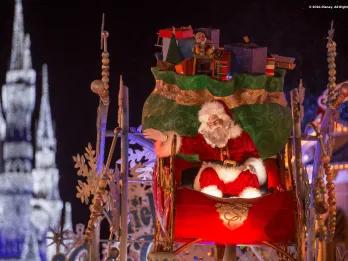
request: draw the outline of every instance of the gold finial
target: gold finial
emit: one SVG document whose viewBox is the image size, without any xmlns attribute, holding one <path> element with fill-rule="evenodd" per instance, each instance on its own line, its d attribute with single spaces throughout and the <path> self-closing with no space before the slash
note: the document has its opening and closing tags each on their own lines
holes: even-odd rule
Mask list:
<svg viewBox="0 0 348 261">
<path fill-rule="evenodd" d="M 122 118 L 122 114 L 124 95 L 124 87 L 122 73 L 120 76 L 119 88 L 118 101 L 118 122 L 119 126 L 121 126 Z"/>
<path fill-rule="evenodd" d="M 104 31 L 105 21 L 105 15 L 104 12 L 102 16 L 101 33 L 100 37 L 101 43 L 102 57 L 101 61 L 102 65 L 101 78 L 100 80 L 96 80 L 91 83 L 91 89 L 94 93 L 98 94 L 100 98 L 104 105 L 108 105 L 109 103 L 109 91 L 108 93 L 109 85 L 109 68 L 110 70 L 109 62 L 110 64 L 109 54 L 107 50 L 107 39 L 109 35 L 109 34 L 105 29 Z"/>
<path fill-rule="evenodd" d="M 334 20 L 331 20 L 331 26 L 328 32 L 328 38 L 329 40 L 333 40 L 335 28 L 334 30 Z"/>
<path fill-rule="evenodd" d="M 109 35 L 108 31 L 104 30 L 105 22 L 105 13 L 103 13 L 102 16 L 101 34 L 101 50 L 104 50 L 102 51 L 107 52 L 107 39 Z"/>
</svg>

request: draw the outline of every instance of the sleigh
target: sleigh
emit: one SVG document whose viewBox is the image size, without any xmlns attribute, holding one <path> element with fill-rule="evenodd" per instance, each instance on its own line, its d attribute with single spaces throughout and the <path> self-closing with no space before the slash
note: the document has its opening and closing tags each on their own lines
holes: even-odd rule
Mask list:
<svg viewBox="0 0 348 261">
<path fill-rule="evenodd" d="M 155 68 L 153 72 L 156 79 L 156 87 L 145 103 L 143 113 L 143 128 L 154 128 L 164 131 L 173 130 L 182 135 L 192 136 L 196 134 L 198 126 L 197 113 L 201 104 L 207 101 L 216 100 L 221 100 L 225 102 L 243 129 L 249 133 L 256 145 L 265 165 L 268 177 L 267 184 L 262 188 L 264 193 L 261 197 L 251 199 L 239 198 L 217 198 L 194 190 L 192 186 L 194 176 L 201 163 L 196 155 L 185 155 L 175 154 L 172 150 L 172 156 L 158 159 L 153 184 L 156 214 L 155 250 L 150 260 L 161 260 L 163 254 L 168 260 L 194 243 L 214 243 L 218 245 L 230 245 L 251 244 L 255 245 L 266 244 L 280 250 L 278 246 L 282 244 L 287 245 L 296 241 L 296 232 L 299 228 L 298 223 L 301 213 L 301 202 L 296 196 L 290 161 L 293 155 L 289 141 L 292 119 L 290 110 L 286 104 L 282 88 L 285 71 L 279 70 L 274 77 L 244 74 L 236 75 L 232 81 L 221 82 L 204 75 L 187 76 L 179 75 L 169 71 L 159 71 Z M 174 250 L 173 246 L 174 242 L 185 243 L 178 249 Z M 172 147 L 176 147 L 174 139 Z"/>
<path fill-rule="evenodd" d="M 155 204 L 155 224 L 154 247 L 148 258 L 152 261 L 168 261 L 175 260 L 175 255 L 196 243 L 217 244 L 217 260 L 222 260 L 221 246 L 250 245 L 266 245 L 274 248 L 283 260 L 335 260 L 335 245 L 333 241 L 336 225 L 336 209 L 333 179 L 333 170 L 330 165 L 332 144 L 333 119 L 337 109 L 346 99 L 348 88 L 335 85 L 335 67 L 336 45 L 333 39 L 333 24 L 331 24 L 327 45 L 328 51 L 329 72 L 328 97 L 327 105 L 319 126 L 312 125 L 315 135 L 301 136 L 301 105 L 304 93 L 301 82 L 299 88 L 291 91 L 291 112 L 284 97 L 283 86 L 285 72 L 282 68 L 293 68 L 292 62 L 282 57 L 275 57 L 275 63 L 278 68 L 273 75 L 274 66 L 268 64 L 268 75 L 234 74 L 232 80 L 227 77 L 213 79 L 207 75 L 184 75 L 162 69 L 174 70 L 173 63 L 159 60 L 157 67 L 152 69 L 156 82 L 155 88 L 146 101 L 143 111 L 143 129 L 153 128 L 163 131 L 171 130 L 183 136 L 195 136 L 198 126 L 197 113 L 204 102 L 215 100 L 222 100 L 233 114 L 233 118 L 251 137 L 266 168 L 267 184 L 262 188 L 264 193 L 261 197 L 247 199 L 238 197 L 218 198 L 193 190 L 193 179 L 202 163 L 196 155 L 187 155 L 176 154 L 176 138 L 173 138 L 171 155 L 166 158 L 158 158 L 153 177 L 153 189 Z M 103 46 L 102 61 L 102 80 L 92 81 L 91 88 L 99 97 L 97 127 L 96 158 L 90 145 L 86 150 L 90 158 L 97 162 L 90 165 L 91 171 L 101 177 L 97 185 L 90 208 L 91 214 L 82 241 L 73 248 L 72 259 L 77 253 L 88 254 L 90 260 L 99 260 L 100 228 L 101 222 L 105 217 L 110 228 L 108 243 L 108 260 L 120 258 L 121 261 L 127 260 L 129 238 L 127 228 L 129 224 L 128 195 L 128 90 L 120 78 L 118 126 L 113 132 L 106 131 L 107 114 L 109 103 L 108 89 L 109 85 L 109 63 L 106 40 L 109 34 L 102 27 L 101 40 Z M 311 184 L 302 163 L 302 140 L 316 141 Z M 118 136 L 121 136 L 121 167 L 119 172 L 117 166 L 111 171 L 110 165 Z M 106 137 L 113 137 L 106 162 L 103 167 Z M 178 46 L 173 36 L 171 42 L 173 46 L 172 58 L 178 58 Z M 288 253 L 287 246 L 293 244 L 298 248 L 294 256 Z M 104 195 L 111 195 L 112 204 L 105 204 Z M 224 260 L 233 260 L 233 254 L 228 256 L 225 251 Z M 120 243 L 120 250 L 110 245 L 115 242 Z M 326 176 L 327 194 L 325 191 L 324 176 Z M 85 168 L 86 164 L 77 164 Z M 181 243 L 180 248 L 174 243 Z M 328 217 L 326 222 L 323 215 Z"/>
</svg>

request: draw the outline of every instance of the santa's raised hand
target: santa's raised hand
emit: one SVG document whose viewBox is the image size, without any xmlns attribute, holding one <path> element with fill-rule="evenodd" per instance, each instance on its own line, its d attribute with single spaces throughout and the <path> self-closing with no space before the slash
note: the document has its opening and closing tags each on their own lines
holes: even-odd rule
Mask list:
<svg viewBox="0 0 348 261">
<path fill-rule="evenodd" d="M 171 149 L 172 144 L 175 134 L 178 139 L 181 137 L 178 134 L 173 131 L 169 131 L 163 132 L 159 130 L 151 128 L 147 129 L 146 128 L 143 132 L 145 138 L 150 139 L 155 141 L 154 145 L 154 149 L 157 156 L 160 157 L 166 157 L 170 156 L 172 150 Z M 177 142 L 177 145 L 176 152 L 180 146 L 179 142 Z"/>
<path fill-rule="evenodd" d="M 143 132 L 145 138 L 154 140 L 155 141 L 165 142 L 168 138 L 168 136 L 162 132 L 156 129 L 150 128 L 149 129 L 145 129 Z"/>
</svg>

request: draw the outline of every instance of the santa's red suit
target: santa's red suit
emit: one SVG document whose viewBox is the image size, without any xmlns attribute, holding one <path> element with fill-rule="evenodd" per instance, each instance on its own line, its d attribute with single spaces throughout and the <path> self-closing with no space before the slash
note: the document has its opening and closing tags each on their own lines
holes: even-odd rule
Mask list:
<svg viewBox="0 0 348 261">
<path fill-rule="evenodd" d="M 203 135 L 199 134 L 195 137 L 181 137 L 181 144 L 179 152 L 185 154 L 198 154 L 200 159 L 203 163 L 198 174 L 195 179 L 194 188 L 203 192 L 216 196 L 232 196 L 249 197 L 260 196 L 260 187 L 266 180 L 266 174 L 264 166 L 250 137 L 246 132 L 241 131 L 239 136 L 229 139 L 224 148 L 214 148 L 205 142 Z"/>
<path fill-rule="evenodd" d="M 164 142 L 155 142 L 155 149 L 159 156 L 168 156 L 169 149 L 174 135 L 177 135 L 177 152 L 183 154 L 197 154 L 203 163 L 194 181 L 194 189 L 199 190 L 207 194 L 218 197 L 223 197 L 237 196 L 247 198 L 257 197 L 261 195 L 260 186 L 266 182 L 266 171 L 255 145 L 250 137 L 239 125 L 235 123 L 227 113 L 226 109 L 222 103 L 215 101 L 204 104 L 199 112 L 198 117 L 202 125 L 207 122 L 210 116 L 213 115 L 218 119 L 228 120 L 233 123 L 229 126 L 226 141 L 219 145 L 212 143 L 205 135 L 204 131 L 199 130 L 200 133 L 193 137 L 180 136 L 173 132 L 166 132 L 168 139 Z"/>
</svg>

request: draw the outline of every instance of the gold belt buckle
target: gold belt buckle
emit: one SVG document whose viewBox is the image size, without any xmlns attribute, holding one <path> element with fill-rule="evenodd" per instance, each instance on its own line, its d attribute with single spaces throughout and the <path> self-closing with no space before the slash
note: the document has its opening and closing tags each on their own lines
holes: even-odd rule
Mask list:
<svg viewBox="0 0 348 261">
<path fill-rule="evenodd" d="M 233 160 L 224 160 L 223 163 L 224 166 L 232 167 L 236 167 L 237 166 L 237 162 Z"/>
</svg>

